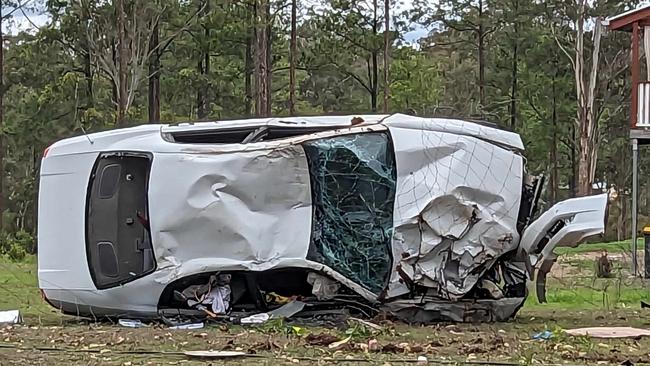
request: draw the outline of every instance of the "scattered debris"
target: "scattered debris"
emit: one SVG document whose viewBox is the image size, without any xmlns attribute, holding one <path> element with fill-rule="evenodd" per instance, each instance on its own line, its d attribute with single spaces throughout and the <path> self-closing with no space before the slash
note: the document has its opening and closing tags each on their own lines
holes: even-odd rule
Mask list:
<svg viewBox="0 0 650 366">
<path fill-rule="evenodd" d="M 188 330 L 197 329 L 201 329 L 204 327 L 204 323 L 202 322 L 198 323 L 194 323 L 184 324 L 173 326 L 172 326 L 168 329 Z"/>
<path fill-rule="evenodd" d="M 371 322 L 362 319 L 351 317 L 350 320 L 353 321 L 360 323 L 368 327 L 379 331 L 383 330 L 384 329 L 380 326 Z"/>
<path fill-rule="evenodd" d="M 553 337 L 553 333 L 551 331 L 547 330 L 540 332 L 533 335 L 532 338 L 532 339 L 537 340 L 548 340 L 552 338 Z"/>
<path fill-rule="evenodd" d="M 0 311 L 0 323 L 3 324 L 17 324 L 22 323 L 22 317 L 19 310 L 10 310 L 6 311 Z"/>
<path fill-rule="evenodd" d="M 372 352 L 378 351 L 379 349 L 379 344 L 377 340 L 376 339 L 372 339 L 368 341 L 368 350 Z"/>
<path fill-rule="evenodd" d="M 187 351 L 183 353 L 188 357 L 197 358 L 231 358 L 249 356 L 249 354 L 244 352 L 236 351 Z"/>
<path fill-rule="evenodd" d="M 340 289 L 340 285 L 331 279 L 314 272 L 310 272 L 307 277 L 307 281 L 312 287 L 312 294 L 316 296 L 320 300 L 328 300 L 334 298 Z"/>
<path fill-rule="evenodd" d="M 219 274 L 217 275 L 211 275 L 207 284 L 199 285 L 190 285 L 181 292 L 176 291 L 175 296 L 187 302 L 187 306 L 194 307 L 207 313 L 209 316 L 214 317 L 218 314 L 226 314 L 230 307 L 231 287 L 230 289 L 231 274 Z M 211 311 L 206 308 L 205 305 L 211 305 Z"/>
<path fill-rule="evenodd" d="M 294 300 L 278 308 L 269 312 L 270 318 L 289 318 L 303 310 L 306 304 L 303 301 Z"/>
<path fill-rule="evenodd" d="M 337 342 L 334 342 L 328 345 L 328 348 L 333 349 L 337 349 L 346 344 L 350 341 L 352 337 L 350 336 L 347 337 Z"/>
<path fill-rule="evenodd" d="M 646 336 L 650 336 L 650 330 L 628 327 L 591 327 L 587 328 L 570 329 L 565 331 L 568 335 L 577 336 L 587 336 L 595 338 L 636 338 Z"/>
<path fill-rule="evenodd" d="M 321 333 L 317 334 L 309 333 L 305 338 L 306 343 L 312 346 L 328 346 L 333 343 L 338 341 L 339 338 L 333 335 L 325 333 Z"/>
<path fill-rule="evenodd" d="M 144 327 L 144 325 L 141 320 L 135 319 L 118 319 L 118 324 L 124 327 L 133 328 L 137 328 Z"/>
<path fill-rule="evenodd" d="M 271 316 L 267 313 L 258 313 L 260 314 L 256 314 L 240 319 L 239 323 L 243 324 L 262 324 L 269 320 Z"/>
</svg>

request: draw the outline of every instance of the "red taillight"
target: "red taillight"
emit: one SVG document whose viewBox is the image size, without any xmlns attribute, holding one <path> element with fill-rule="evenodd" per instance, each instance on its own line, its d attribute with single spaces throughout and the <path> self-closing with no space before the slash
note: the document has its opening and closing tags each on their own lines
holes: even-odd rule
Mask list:
<svg viewBox="0 0 650 366">
<path fill-rule="evenodd" d="M 50 150 L 51 146 L 49 147 L 48 147 L 44 150 L 43 154 L 43 158 L 46 158 Z"/>
</svg>

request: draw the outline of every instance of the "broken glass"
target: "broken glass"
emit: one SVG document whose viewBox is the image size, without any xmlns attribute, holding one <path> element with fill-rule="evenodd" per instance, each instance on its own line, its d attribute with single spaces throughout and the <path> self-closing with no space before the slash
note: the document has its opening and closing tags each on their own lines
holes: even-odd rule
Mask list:
<svg viewBox="0 0 650 366">
<path fill-rule="evenodd" d="M 387 284 L 392 266 L 390 243 L 392 235 L 393 219 L 393 207 L 395 196 L 396 169 L 392 143 L 387 132 L 339 136 L 303 143 L 309 165 L 313 206 L 313 223 L 309 259 L 325 264 L 354 282 L 377 294 L 381 292 Z"/>
</svg>

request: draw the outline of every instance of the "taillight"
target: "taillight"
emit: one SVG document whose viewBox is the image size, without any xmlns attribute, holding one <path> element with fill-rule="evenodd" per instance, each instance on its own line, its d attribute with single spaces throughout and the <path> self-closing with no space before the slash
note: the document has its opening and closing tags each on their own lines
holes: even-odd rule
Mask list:
<svg viewBox="0 0 650 366">
<path fill-rule="evenodd" d="M 43 153 L 43 158 L 46 158 L 51 148 L 51 146 L 50 146 L 46 148 Z"/>
</svg>

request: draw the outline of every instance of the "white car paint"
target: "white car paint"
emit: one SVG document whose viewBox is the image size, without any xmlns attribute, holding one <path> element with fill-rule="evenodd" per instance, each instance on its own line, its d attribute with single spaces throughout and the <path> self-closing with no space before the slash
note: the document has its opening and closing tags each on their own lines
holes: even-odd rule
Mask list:
<svg viewBox="0 0 650 366">
<path fill-rule="evenodd" d="M 263 270 L 287 267 L 309 268 L 326 274 L 354 290 L 369 301 L 378 301 L 379 294 L 373 293 L 324 265 L 307 259 L 312 223 L 309 174 L 302 142 L 340 135 L 388 130 L 394 145 L 397 169 L 393 245 L 393 270 L 383 302 L 409 292 L 403 276 L 422 286 L 436 288 L 442 298 L 453 300 L 461 297 L 475 286 L 481 274 L 502 255 L 517 248 L 520 243 L 516 225 L 524 173 L 521 138 L 516 134 L 465 121 L 414 117 L 402 115 L 360 116 L 364 123 L 352 125 L 353 116 L 260 119 L 171 125 L 147 125 L 97 133 L 63 140 L 52 145 L 42 162 L 39 198 L 39 286 L 52 304 L 73 304 L 80 307 L 79 313 L 86 316 L 95 309 L 98 314 L 133 314 L 155 316 L 160 296 L 166 285 L 179 278 L 198 273 L 233 270 Z M 153 157 L 148 195 L 152 240 L 157 266 L 154 273 L 112 288 L 97 290 L 90 275 L 86 253 L 85 223 L 86 201 L 91 170 L 100 153 L 108 151 L 131 151 L 151 153 Z M 582 201 L 571 201 L 541 216 L 544 221 L 534 223 L 523 234 L 521 245 L 531 251 L 554 220 L 566 218 L 567 224 L 540 254 L 548 256 L 555 245 L 601 232 L 605 209 L 601 199 L 588 198 Z M 248 144 L 199 144 L 170 142 L 167 135 L 175 132 L 228 129 L 264 125 L 298 128 L 330 125 L 337 129 L 282 139 Z M 571 217 L 566 207 L 575 207 Z"/>
</svg>

